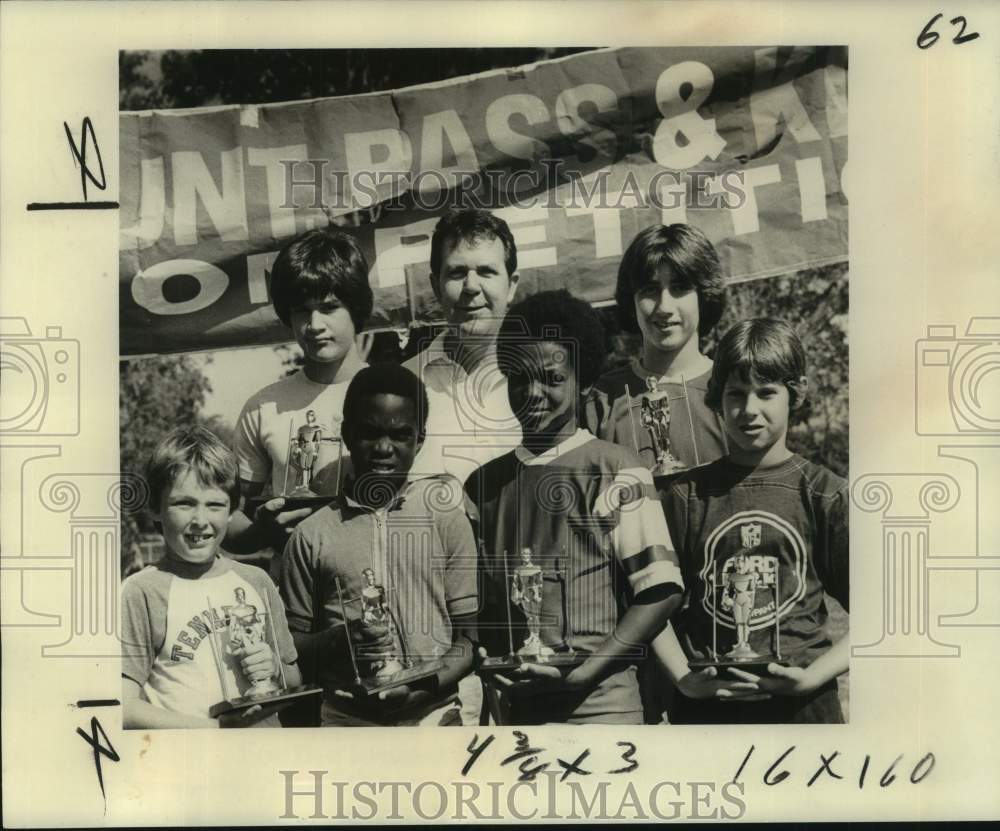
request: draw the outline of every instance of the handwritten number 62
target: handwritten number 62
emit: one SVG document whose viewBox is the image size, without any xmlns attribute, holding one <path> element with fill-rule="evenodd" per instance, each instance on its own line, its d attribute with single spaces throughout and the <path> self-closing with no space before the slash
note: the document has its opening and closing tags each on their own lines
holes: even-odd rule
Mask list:
<svg viewBox="0 0 1000 831">
<path fill-rule="evenodd" d="M 937 32 L 932 30 L 933 25 L 944 15 L 939 12 L 928 22 L 917 37 L 916 44 L 920 49 L 928 49 L 936 43 L 940 36 Z M 948 21 L 953 25 L 959 27 L 958 33 L 953 37 L 952 42 L 959 45 L 977 39 L 981 35 L 977 32 L 966 33 L 967 22 L 965 16 L 957 16 Z"/>
</svg>

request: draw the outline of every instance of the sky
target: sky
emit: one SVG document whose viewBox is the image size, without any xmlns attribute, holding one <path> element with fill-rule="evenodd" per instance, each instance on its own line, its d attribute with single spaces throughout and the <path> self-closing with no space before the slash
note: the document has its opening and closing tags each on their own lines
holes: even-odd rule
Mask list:
<svg viewBox="0 0 1000 831">
<path fill-rule="evenodd" d="M 276 352 L 274 346 L 264 346 L 221 350 L 197 355 L 202 371 L 212 384 L 212 391 L 207 396 L 201 411 L 205 417 L 217 415 L 230 425 L 234 425 L 244 404 L 250 396 L 266 385 L 284 376 L 285 369 L 282 364 L 282 356 Z"/>
</svg>

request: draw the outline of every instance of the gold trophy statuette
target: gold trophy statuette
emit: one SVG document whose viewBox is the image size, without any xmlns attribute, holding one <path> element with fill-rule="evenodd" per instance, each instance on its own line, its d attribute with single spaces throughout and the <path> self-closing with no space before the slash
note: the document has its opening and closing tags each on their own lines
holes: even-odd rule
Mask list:
<svg viewBox="0 0 1000 831">
<path fill-rule="evenodd" d="M 642 397 L 640 413 L 640 422 L 650 433 L 655 459 L 655 465 L 652 470 L 653 476 L 665 476 L 674 474 L 686 469 L 685 465 L 673 455 L 670 449 L 669 432 L 671 416 L 669 402 L 667 393 L 658 389 L 656 377 L 648 376 L 646 382 L 648 393 Z"/>
<path fill-rule="evenodd" d="M 374 696 L 382 692 L 405 684 L 416 687 L 432 685 L 438 672 L 445 665 L 439 659 L 423 657 L 416 661 L 411 659 L 404 625 L 398 615 L 393 613 L 386 589 L 378 581 L 373 568 L 367 568 L 362 571 L 364 584 L 358 597 L 346 599 L 339 575 L 335 577 L 335 585 L 344 625 L 348 627 L 347 646 L 354 675 L 353 684 L 354 692 L 362 697 Z M 358 604 L 359 610 L 354 618 L 348 615 L 348 605 Z"/>
<path fill-rule="evenodd" d="M 724 574 L 724 586 L 721 607 L 732 614 L 736 630 L 737 643 L 727 654 L 726 658 L 745 660 L 761 657 L 749 645 L 751 611 L 754 607 L 758 578 L 746 554 L 740 553 L 733 561 L 733 568 Z"/>
<path fill-rule="evenodd" d="M 761 552 L 762 525 L 755 522 L 740 525 L 741 548 L 709 573 L 707 590 L 711 593 L 712 602 L 708 608 L 712 619 L 712 641 L 705 656 L 688 662 L 692 669 L 737 667 L 751 671 L 764 671 L 769 663 L 782 663 L 780 640 L 781 597 L 779 583 L 780 565 L 777 558 Z M 727 630 L 735 632 L 735 643 L 726 650 Z M 755 645 L 751 646 L 751 635 L 756 629 Z M 754 612 L 759 616 L 755 624 Z"/>
<path fill-rule="evenodd" d="M 384 587 L 377 584 L 374 569 L 367 568 L 362 571 L 365 582 L 361 595 L 361 605 L 362 609 L 360 625 L 369 641 L 389 641 L 385 647 L 360 647 L 358 655 L 361 662 L 368 670 L 362 674 L 381 682 L 389 681 L 404 668 L 395 646 L 396 640 L 391 616 L 388 606 Z"/>
<path fill-rule="evenodd" d="M 210 707 L 209 714 L 213 719 L 224 713 L 246 709 L 257 705 L 274 708 L 274 713 L 292 704 L 294 699 L 321 694 L 321 688 L 311 684 L 303 684 L 293 687 L 287 685 L 277 645 L 277 640 L 271 615 L 264 598 L 265 608 L 260 611 L 248 601 L 244 587 L 236 587 L 234 591 L 235 605 L 229 608 L 227 619 L 220 619 L 215 613 L 211 598 L 206 597 L 206 608 L 203 618 L 209 633 L 208 638 L 224 699 Z M 231 677 L 233 672 L 242 676 L 240 664 L 234 653 L 261 642 L 268 643 L 277 665 L 271 678 L 256 680 L 249 679 L 249 686 L 244 693 L 232 688 Z M 227 648 L 230 658 L 227 662 Z"/>
<path fill-rule="evenodd" d="M 230 610 L 229 625 L 229 649 L 234 653 L 246 647 L 265 641 L 265 625 L 254 605 L 247 603 L 244 588 L 238 587 L 234 590 L 236 605 Z M 272 678 L 258 680 L 251 680 L 246 696 L 255 698 L 270 695 L 278 691 L 278 687 Z"/>
<path fill-rule="evenodd" d="M 505 656 L 489 656 L 483 659 L 476 670 L 487 675 L 509 671 L 524 663 L 536 663 L 562 667 L 576 666 L 587 659 L 588 651 L 575 649 L 570 642 L 572 630 L 570 619 L 570 607 L 565 574 L 560 566 L 560 559 L 556 557 L 552 590 L 559 593 L 558 606 L 562 617 L 560 642 L 554 646 L 542 641 L 542 618 L 545 578 L 545 570 L 533 561 L 533 553 L 530 547 L 521 548 L 518 565 L 509 573 L 507 552 L 504 552 L 504 582 L 506 597 L 506 618 L 503 625 L 507 636 L 508 650 Z M 519 608 L 525 616 L 528 634 L 521 646 L 515 649 L 514 628 L 512 617 L 513 606 Z M 550 627 L 547 631 L 551 637 L 556 635 Z M 549 598 L 554 605 L 555 595 Z"/>
<path fill-rule="evenodd" d="M 521 659 L 545 664 L 554 651 L 542 642 L 540 636 L 540 619 L 543 595 L 543 573 L 541 567 L 532 563 L 532 550 L 526 546 L 520 553 L 520 563 L 515 569 L 511 578 L 510 601 L 520 607 L 526 616 L 529 635 L 516 653 Z"/>
<path fill-rule="evenodd" d="M 290 449 L 289 456 L 289 464 L 296 473 L 296 478 L 294 488 L 288 495 L 292 497 L 316 495 L 311 487 L 313 472 L 323 438 L 323 429 L 317 422 L 316 415 L 313 410 L 309 410 L 306 415 L 307 423 L 298 428 L 297 435 Z"/>
</svg>

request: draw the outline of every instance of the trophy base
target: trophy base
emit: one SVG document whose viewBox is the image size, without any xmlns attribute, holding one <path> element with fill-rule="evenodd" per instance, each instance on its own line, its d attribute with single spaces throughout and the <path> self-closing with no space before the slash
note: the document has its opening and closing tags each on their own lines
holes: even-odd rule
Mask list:
<svg viewBox="0 0 1000 831">
<path fill-rule="evenodd" d="M 709 667 L 714 667 L 719 670 L 732 668 L 739 669 L 755 674 L 766 674 L 768 665 L 772 663 L 787 666 L 788 662 L 775 656 L 757 655 L 745 657 L 736 657 L 724 656 L 718 660 L 701 659 L 687 662 L 691 671 L 699 671 Z"/>
<path fill-rule="evenodd" d="M 654 468 L 651 472 L 655 487 L 659 490 L 665 489 L 683 474 L 692 469 L 688 467 L 682 467 L 672 470 L 664 471 Z"/>
<path fill-rule="evenodd" d="M 524 656 L 515 654 L 502 657 L 487 657 L 480 665 L 478 671 L 486 675 L 513 670 L 524 664 L 534 664 L 562 668 L 578 666 L 586 660 L 590 653 L 585 651 L 571 650 L 556 652 L 546 655 L 544 660 L 539 660 L 533 656 Z"/>
<path fill-rule="evenodd" d="M 385 691 L 404 685 L 413 684 L 435 675 L 443 666 L 442 661 L 433 661 L 419 664 L 408 669 L 403 669 L 396 673 L 388 679 L 362 678 L 353 684 L 353 690 L 365 696 L 373 696 Z"/>
<path fill-rule="evenodd" d="M 332 501 L 335 497 L 331 496 L 322 496 L 312 493 L 308 495 L 297 495 L 293 493 L 280 496 L 286 501 L 281 511 L 290 511 L 308 507 L 313 508 L 321 507 Z M 266 497 L 253 497 L 246 500 L 246 514 L 252 518 L 254 514 L 259 507 L 277 496 L 268 496 Z"/>
<path fill-rule="evenodd" d="M 258 696 L 244 696 L 236 699 L 226 700 L 212 706 L 208 712 L 211 719 L 228 712 L 244 710 L 257 705 L 268 707 L 285 702 L 290 706 L 295 699 L 322 693 L 322 689 L 314 685 L 301 685 L 268 695 Z"/>
</svg>

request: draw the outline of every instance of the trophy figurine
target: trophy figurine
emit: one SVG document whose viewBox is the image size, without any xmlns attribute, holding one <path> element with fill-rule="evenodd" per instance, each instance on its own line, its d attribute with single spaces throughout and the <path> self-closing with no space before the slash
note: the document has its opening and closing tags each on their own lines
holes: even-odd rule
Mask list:
<svg viewBox="0 0 1000 831">
<path fill-rule="evenodd" d="M 388 606 L 384 587 L 377 585 L 374 570 L 366 567 L 362 572 L 366 583 L 361 592 L 361 626 L 373 640 L 390 639 L 390 644 L 385 648 L 365 651 L 359 647 L 358 655 L 359 660 L 368 662 L 371 668 L 369 673 L 375 680 L 383 682 L 389 681 L 404 668 L 395 648 L 396 636 Z"/>
<path fill-rule="evenodd" d="M 510 601 L 521 608 L 525 615 L 529 634 L 523 645 L 515 653 L 523 660 L 545 663 L 555 652 L 540 640 L 540 617 L 542 605 L 543 575 L 541 568 L 533 563 L 531 549 L 527 547 L 521 550 L 520 563 L 515 569 L 511 579 Z"/>
<path fill-rule="evenodd" d="M 409 655 L 405 631 L 400 616 L 394 614 L 385 588 L 378 583 L 373 569 L 367 568 L 362 571 L 364 585 L 358 598 L 345 599 L 340 577 L 335 577 L 335 584 L 344 624 L 348 629 L 347 644 L 354 676 L 353 683 L 355 693 L 365 697 L 406 684 L 413 685 L 428 681 L 443 667 L 443 663 L 437 659 L 414 662 Z M 348 615 L 348 608 L 351 604 L 359 606 L 359 612 L 352 618 Z M 363 635 L 361 644 L 355 644 L 351 629 Z"/>
<path fill-rule="evenodd" d="M 246 602 L 245 589 L 237 586 L 234 593 L 237 605 L 231 609 L 229 621 L 229 649 L 233 653 L 257 643 L 265 641 L 264 624 L 255 606 Z M 272 678 L 257 680 L 250 680 L 250 689 L 246 692 L 247 697 L 258 698 L 272 694 L 279 689 Z"/>
<path fill-rule="evenodd" d="M 732 569 L 724 573 L 724 585 L 721 607 L 732 614 L 736 630 L 736 644 L 725 657 L 737 660 L 748 660 L 761 657 L 749 645 L 750 630 L 750 616 L 754 606 L 758 577 L 747 555 L 741 552 L 734 560 Z"/>
<path fill-rule="evenodd" d="M 640 423 L 648 430 L 651 437 L 655 459 L 655 465 L 652 470 L 654 476 L 669 476 L 683 471 L 687 467 L 671 453 L 670 447 L 669 432 L 671 416 L 667 392 L 658 390 L 656 377 L 648 376 L 646 380 L 648 393 L 642 397 L 640 412 Z"/>
<path fill-rule="evenodd" d="M 783 663 L 780 648 L 780 615 L 779 564 L 777 558 L 759 553 L 762 529 L 760 523 L 745 523 L 740 528 L 742 546 L 736 554 L 723 562 L 720 569 L 713 567 L 706 590 L 711 599 L 708 608 L 712 617 L 712 644 L 705 659 L 689 661 L 690 668 L 697 670 L 710 666 L 720 668 L 735 667 L 753 671 L 764 671 L 769 663 Z M 720 646 L 720 627 L 725 631 L 732 630 L 732 646 Z M 772 622 L 754 625 L 754 614 L 758 609 L 761 618 L 770 617 Z"/>
<path fill-rule="evenodd" d="M 520 551 L 519 562 L 511 575 L 507 567 L 507 552 L 504 552 L 504 583 L 506 592 L 507 610 L 505 625 L 508 643 L 507 656 L 486 657 L 479 667 L 480 671 L 489 674 L 513 669 L 524 663 L 531 663 L 570 667 L 582 663 L 589 654 L 584 651 L 576 650 L 568 643 L 569 625 L 569 609 L 565 580 L 558 558 L 555 562 L 554 581 L 559 588 L 559 616 L 562 622 L 561 644 L 547 644 L 542 639 L 545 573 L 542 567 L 534 562 L 531 548 L 525 547 Z M 524 615 L 527 635 L 521 646 L 515 649 L 512 610 L 516 606 Z"/>
<path fill-rule="evenodd" d="M 321 694 L 321 688 L 315 685 L 288 686 L 279 654 L 271 614 L 266 608 L 262 610 L 247 602 L 246 591 L 242 586 L 234 589 L 235 605 L 228 607 L 228 617 L 222 620 L 216 615 L 210 598 L 206 598 L 208 605 L 203 616 L 224 699 L 209 709 L 209 715 L 213 718 L 230 711 L 246 709 L 254 705 L 270 706 L 281 704 L 288 706 L 298 697 Z M 258 680 L 244 678 L 238 655 L 241 650 L 261 642 L 267 643 L 274 656 L 276 671 L 272 677 Z M 220 629 L 225 629 L 225 637 L 221 634 Z"/>
<path fill-rule="evenodd" d="M 268 496 L 258 496 L 247 499 L 247 511 L 251 517 L 258 506 L 279 495 L 286 500 L 282 511 L 325 504 L 339 493 L 343 464 L 342 440 L 321 425 L 314 410 L 306 411 L 306 423 L 296 428 L 293 421 L 289 426 L 288 451 L 282 491 Z"/>
</svg>

